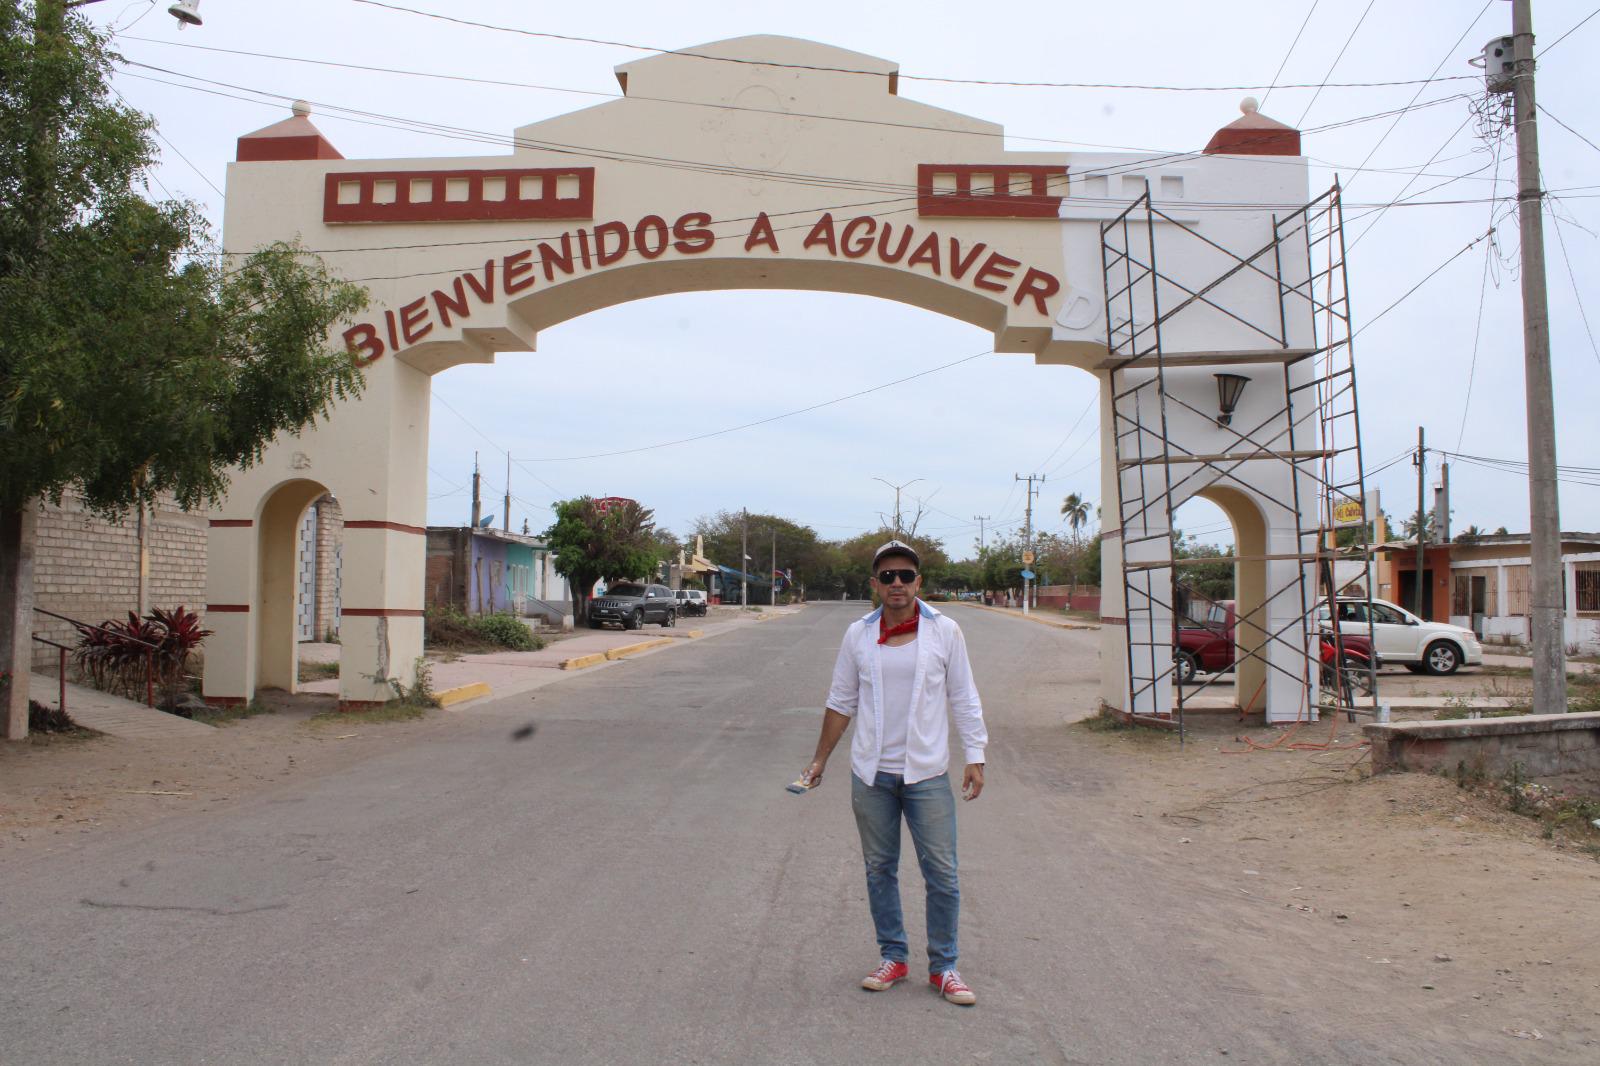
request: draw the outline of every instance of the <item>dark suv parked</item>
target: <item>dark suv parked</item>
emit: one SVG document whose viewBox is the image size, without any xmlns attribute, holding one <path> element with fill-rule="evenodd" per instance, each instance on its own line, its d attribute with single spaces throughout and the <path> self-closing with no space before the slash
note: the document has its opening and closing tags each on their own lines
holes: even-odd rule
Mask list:
<svg viewBox="0 0 1600 1066">
<path fill-rule="evenodd" d="M 638 629 L 648 622 L 658 622 L 662 627 L 676 626 L 677 604 L 673 590 L 658 584 L 643 585 L 631 583 L 620 583 L 609 588 L 605 595 L 596 598 L 590 602 L 588 623 L 591 628 L 599 628 L 606 623 L 620 624 L 624 629 Z"/>
</svg>

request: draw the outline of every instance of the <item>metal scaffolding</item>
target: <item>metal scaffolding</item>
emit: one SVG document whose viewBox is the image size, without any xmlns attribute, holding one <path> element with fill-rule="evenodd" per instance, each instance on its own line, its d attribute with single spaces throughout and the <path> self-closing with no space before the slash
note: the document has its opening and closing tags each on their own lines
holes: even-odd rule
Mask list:
<svg viewBox="0 0 1600 1066">
<path fill-rule="evenodd" d="M 1101 228 L 1109 375 L 1116 459 L 1128 665 L 1125 714 L 1175 721 L 1185 731 L 1184 705 L 1219 679 L 1184 685 L 1177 652 L 1180 615 L 1196 598 L 1181 579 L 1186 568 L 1222 562 L 1240 567 L 1259 567 L 1260 602 L 1238 605 L 1235 665 L 1254 660 L 1264 665 L 1262 688 L 1251 694 L 1235 691 L 1240 710 L 1249 710 L 1276 673 L 1294 678 L 1301 694 L 1297 720 L 1327 709 L 1358 713 L 1353 689 L 1376 696 L 1374 669 L 1347 667 L 1337 600 L 1363 600 L 1371 617 L 1373 529 L 1363 472 L 1340 189 L 1338 184 L 1297 211 L 1271 217 L 1270 236 L 1243 256 L 1156 207 L 1149 190 Z M 1208 491 L 1243 491 L 1268 515 L 1260 551 L 1241 555 L 1238 536 L 1232 556 L 1180 560 L 1175 511 L 1184 501 Z M 1278 384 L 1266 415 L 1256 395 L 1246 426 L 1237 426 L 1197 394 L 1195 382 L 1230 378 L 1243 369 L 1257 385 Z M 1217 272 L 1203 283 L 1161 271 L 1157 247 L 1187 263 L 1214 263 Z M 1174 439 L 1174 423 L 1192 444 L 1197 435 L 1225 441 L 1214 451 L 1194 452 Z M 1227 338 L 1211 350 L 1175 350 L 1184 337 Z M 1343 596 L 1358 565 L 1361 588 Z M 1165 698 L 1165 678 L 1177 691 L 1176 701 Z"/>
</svg>

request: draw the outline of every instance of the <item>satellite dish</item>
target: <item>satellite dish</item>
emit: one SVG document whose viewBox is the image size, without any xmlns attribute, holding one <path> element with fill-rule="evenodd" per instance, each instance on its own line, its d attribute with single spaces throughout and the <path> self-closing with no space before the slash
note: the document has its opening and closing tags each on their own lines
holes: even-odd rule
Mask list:
<svg viewBox="0 0 1600 1066">
<path fill-rule="evenodd" d="M 478 524 L 478 528 L 491 528 L 495 516 L 492 514 L 483 518 Z"/>
<path fill-rule="evenodd" d="M 168 13 L 178 21 L 180 30 L 186 25 L 202 26 L 202 19 L 198 12 L 199 0 L 179 0 L 168 8 Z"/>
</svg>

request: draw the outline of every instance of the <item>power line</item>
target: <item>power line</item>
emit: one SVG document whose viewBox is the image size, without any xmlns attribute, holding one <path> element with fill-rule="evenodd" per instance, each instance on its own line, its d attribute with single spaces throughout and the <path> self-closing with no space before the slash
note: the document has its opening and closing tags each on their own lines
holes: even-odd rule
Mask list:
<svg viewBox="0 0 1600 1066">
<path fill-rule="evenodd" d="M 1552 114 L 1542 105 L 1536 104 L 1537 110 L 1556 123 L 1569 133 L 1576 137 L 1594 150 L 1600 153 L 1600 146 L 1568 125 L 1556 116 Z"/>
<path fill-rule="evenodd" d="M 1314 106 L 1321 94 L 1323 86 L 1327 84 L 1337 66 L 1364 22 L 1367 15 L 1373 7 L 1375 0 L 1370 0 L 1324 76 L 1322 84 L 1318 86 L 1310 101 L 1295 126 L 1303 126 L 1305 120 Z"/>
<path fill-rule="evenodd" d="M 517 35 L 619 48 L 721 63 L 857 75 L 890 80 L 1001 87 L 1190 92 L 1257 91 L 1272 86 L 1242 85 L 1185 86 L 1153 84 L 1027 81 L 963 78 L 878 71 L 727 56 L 716 56 L 692 51 L 575 35 L 565 35 L 473 20 L 372 0 L 351 0 L 356 3 L 469 27 Z M 1278 86 L 1285 88 L 1359 88 L 1417 84 L 1417 80 L 1333 83 L 1328 82 Z M 1477 80 L 1475 75 L 1461 75 L 1431 80 Z"/>
<path fill-rule="evenodd" d="M 1320 0 L 1313 1 L 1272 79 L 1272 84 L 1268 86 L 1260 102 L 1260 106 L 1264 108 L 1277 83 L 1319 4 Z"/>
<path fill-rule="evenodd" d="M 1485 259 L 1480 286 L 1480 295 L 1475 324 L 1473 346 L 1460 429 L 1458 436 L 1458 449 L 1463 445 L 1479 352 L 1488 280 L 1491 266 L 1494 261 L 1494 251 L 1495 243 L 1492 238 L 1486 246 Z M 1501 142 L 1497 139 L 1494 146 L 1494 161 L 1496 175 L 1498 175 L 1499 154 Z M 1494 222 L 1495 208 L 1491 206 L 1491 227 Z"/>
<path fill-rule="evenodd" d="M 1486 232 L 1469 242 L 1432 270 L 1398 298 L 1353 333 L 1350 338 L 1352 340 L 1396 308 L 1457 259 L 1483 241 L 1492 238 L 1495 231 L 1492 225 Z"/>
<path fill-rule="evenodd" d="M 1570 28 L 1554 41 L 1539 52 L 1535 58 L 1541 58 L 1581 27 L 1600 14 L 1599 7 Z"/>
<path fill-rule="evenodd" d="M 1582 301 L 1581 294 L 1565 243 L 1562 219 L 1552 210 L 1551 215 L 1558 241 L 1573 290 L 1574 296 L 1584 328 L 1597 362 L 1600 362 L 1600 346 L 1597 346 L 1595 336 Z"/>
<path fill-rule="evenodd" d="M 688 437 L 637 447 L 583 455 L 536 458 L 525 460 L 540 463 L 582 461 L 652 451 L 700 441 L 767 424 L 814 411 L 877 392 L 993 354 L 992 348 L 888 382 L 804 407 L 746 423 Z M 525 462 L 517 459 L 519 465 Z"/>
</svg>

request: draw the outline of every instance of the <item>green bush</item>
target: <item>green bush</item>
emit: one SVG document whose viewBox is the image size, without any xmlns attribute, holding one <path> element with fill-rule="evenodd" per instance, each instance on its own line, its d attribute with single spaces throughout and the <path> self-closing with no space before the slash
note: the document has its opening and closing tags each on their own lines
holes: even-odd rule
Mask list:
<svg viewBox="0 0 1600 1066">
<path fill-rule="evenodd" d="M 485 642 L 500 647 L 517 651 L 536 650 L 543 642 L 536 642 L 534 635 L 526 624 L 511 615 L 498 613 L 471 618 L 471 631 Z"/>
<path fill-rule="evenodd" d="M 425 618 L 425 642 L 428 646 L 463 651 L 491 648 L 500 648 L 517 651 L 539 650 L 545 642 L 533 634 L 527 625 L 512 615 L 501 613 L 471 617 L 457 609 L 449 607 L 429 608 Z"/>
</svg>

